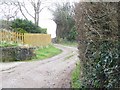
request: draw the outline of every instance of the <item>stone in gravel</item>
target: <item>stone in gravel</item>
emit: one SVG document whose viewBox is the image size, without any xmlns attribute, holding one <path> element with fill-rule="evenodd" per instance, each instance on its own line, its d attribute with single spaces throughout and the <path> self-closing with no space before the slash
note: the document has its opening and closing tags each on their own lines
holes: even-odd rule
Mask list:
<svg viewBox="0 0 120 90">
<path fill-rule="evenodd" d="M 55 85 L 55 83 L 52 84 Z"/>
<path fill-rule="evenodd" d="M 70 68 L 70 66 L 67 67 Z"/>
</svg>

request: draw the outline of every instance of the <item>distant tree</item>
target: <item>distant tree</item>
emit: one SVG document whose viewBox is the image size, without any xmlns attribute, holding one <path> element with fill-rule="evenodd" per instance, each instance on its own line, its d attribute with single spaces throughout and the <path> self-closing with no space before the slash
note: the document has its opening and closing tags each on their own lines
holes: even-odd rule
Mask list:
<svg viewBox="0 0 120 90">
<path fill-rule="evenodd" d="M 56 34 L 58 35 L 56 35 L 58 39 L 60 38 L 70 40 L 68 41 L 72 41 L 76 40 L 77 32 L 76 31 L 75 22 L 73 16 L 73 12 L 74 14 L 73 9 L 72 4 L 71 6 L 69 2 L 61 4 L 56 4 L 56 8 L 53 12 L 52 10 L 54 16 L 53 20 L 56 22 L 57 26 Z"/>
<path fill-rule="evenodd" d="M 24 32 L 33 33 L 46 33 L 46 29 L 42 29 L 42 28 L 36 25 L 30 21 L 21 19 L 16 19 L 12 21 L 12 23 L 11 27 L 17 31 L 22 31 L 20 30 L 21 28 L 23 32 L 24 29 L 26 31 Z M 18 27 L 19 29 L 17 29 Z"/>
</svg>

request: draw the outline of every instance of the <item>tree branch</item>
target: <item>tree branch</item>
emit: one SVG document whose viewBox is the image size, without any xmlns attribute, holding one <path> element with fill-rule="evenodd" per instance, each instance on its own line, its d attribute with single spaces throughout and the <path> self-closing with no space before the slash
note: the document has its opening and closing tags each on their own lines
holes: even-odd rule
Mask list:
<svg viewBox="0 0 120 90">
<path fill-rule="evenodd" d="M 23 12 L 21 6 L 19 2 L 17 2 L 19 7 L 20 11 L 26 20 L 28 20 L 24 13 Z"/>
<path fill-rule="evenodd" d="M 26 5 L 22 5 L 28 14 L 33 18 L 34 18 L 29 12 L 25 6 Z"/>
</svg>

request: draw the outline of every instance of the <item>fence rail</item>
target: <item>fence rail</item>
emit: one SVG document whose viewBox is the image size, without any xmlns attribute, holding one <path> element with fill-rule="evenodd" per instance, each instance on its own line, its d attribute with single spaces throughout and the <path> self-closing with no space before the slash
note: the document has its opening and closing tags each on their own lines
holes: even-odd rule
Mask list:
<svg viewBox="0 0 120 90">
<path fill-rule="evenodd" d="M 26 33 L 22 34 L 24 33 L 13 32 L 9 31 L 2 31 L 4 30 L 0 31 L 0 35 L 1 37 L 0 41 L 15 42 L 16 43 L 27 44 L 33 46 L 43 46 L 47 45 L 51 43 L 51 35 L 49 34 L 40 34 Z"/>
</svg>

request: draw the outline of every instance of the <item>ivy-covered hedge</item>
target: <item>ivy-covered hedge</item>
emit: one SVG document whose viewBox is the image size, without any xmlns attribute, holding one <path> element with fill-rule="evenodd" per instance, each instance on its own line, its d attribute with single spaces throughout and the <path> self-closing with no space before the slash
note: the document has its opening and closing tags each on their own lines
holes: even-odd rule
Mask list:
<svg viewBox="0 0 120 90">
<path fill-rule="evenodd" d="M 80 86 L 90 87 L 101 88 L 105 87 L 106 88 L 114 88 L 119 87 L 120 89 L 120 82 L 119 84 L 120 78 L 120 72 L 119 74 L 120 66 L 120 59 L 118 58 L 120 58 L 119 54 L 120 56 L 120 51 L 117 49 L 120 48 L 120 44 L 119 42 L 115 42 L 102 40 L 103 41 L 97 41 L 97 45 L 96 42 L 90 42 L 88 46 L 88 48 L 85 54 L 86 60 L 84 61 L 87 61 L 83 63 L 83 67 L 84 79 L 82 79 L 84 83 L 80 83 L 83 84 Z"/>
<path fill-rule="evenodd" d="M 82 72 L 81 70 L 80 82 L 81 86 L 81 87 L 88 88 L 120 88 L 120 43 L 119 36 L 120 38 L 119 27 L 119 10 L 118 6 L 120 6 L 117 2 L 93 2 L 82 2 L 78 4 L 76 4 L 75 12 L 76 10 L 75 15 L 76 23 L 79 35 L 78 39 L 79 47 L 78 46 L 79 52 L 80 64 Z"/>
<path fill-rule="evenodd" d="M 0 48 L 2 52 L 1 51 L 1 55 L 2 59 L 1 57 L 1 62 L 6 62 L 19 61 L 26 60 L 30 60 L 35 56 L 34 49 L 35 48 L 18 47 L 2 47 Z"/>
</svg>

